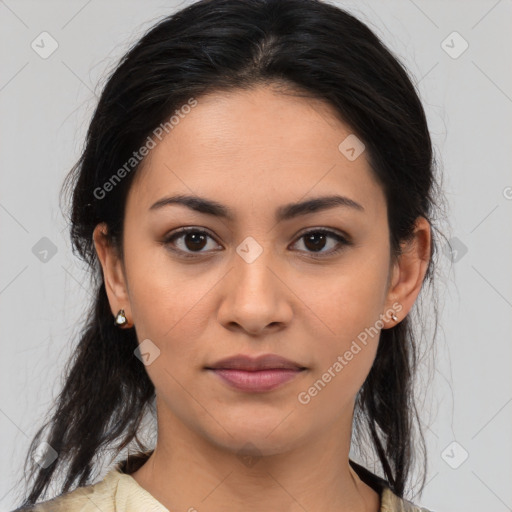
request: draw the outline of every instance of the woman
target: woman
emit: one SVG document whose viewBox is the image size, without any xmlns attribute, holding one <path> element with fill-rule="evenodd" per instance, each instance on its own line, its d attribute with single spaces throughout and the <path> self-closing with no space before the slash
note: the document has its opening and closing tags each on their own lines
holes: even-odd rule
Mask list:
<svg viewBox="0 0 512 512">
<path fill-rule="evenodd" d="M 85 150 L 66 183 L 72 191 L 71 236 L 76 252 L 90 265 L 97 292 L 52 418 L 36 435 L 29 454 L 34 482 L 22 508 L 35 511 L 246 510 L 370 511 L 423 510 L 404 498 L 418 448 L 412 437 L 418 417 L 412 392 L 417 358 L 411 312 L 425 282 L 432 280 L 435 239 L 432 223 L 436 187 L 432 146 L 422 105 L 404 68 L 363 23 L 331 4 L 310 0 L 202 0 L 159 22 L 130 50 L 108 80 L 89 128 Z M 363 431 L 367 433 L 382 470 L 382 478 L 354 461 L 349 451 L 362 446 Z M 138 452 L 116 463 L 100 482 L 93 483 L 98 457 L 111 450 L 115 456 L 135 442 Z M 140 440 L 144 418 L 156 410 L 158 432 L 153 449 Z M 57 498 L 35 505 L 61 471 L 64 479 Z"/>
</svg>

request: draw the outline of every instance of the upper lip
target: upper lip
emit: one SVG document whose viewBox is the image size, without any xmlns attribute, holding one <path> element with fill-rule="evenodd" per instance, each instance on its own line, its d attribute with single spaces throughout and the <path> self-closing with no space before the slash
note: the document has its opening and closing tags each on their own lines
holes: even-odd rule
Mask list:
<svg viewBox="0 0 512 512">
<path fill-rule="evenodd" d="M 270 369 L 289 369 L 300 370 L 305 369 L 305 367 L 295 362 L 275 354 L 267 354 L 256 357 L 252 357 L 247 355 L 240 354 L 235 356 L 229 357 L 218 361 L 212 365 L 205 367 L 208 369 L 233 369 L 251 371 Z"/>
</svg>

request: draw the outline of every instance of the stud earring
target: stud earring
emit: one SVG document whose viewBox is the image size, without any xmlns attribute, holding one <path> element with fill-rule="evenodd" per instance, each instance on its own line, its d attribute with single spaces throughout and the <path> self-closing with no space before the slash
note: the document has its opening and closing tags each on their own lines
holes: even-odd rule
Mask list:
<svg viewBox="0 0 512 512">
<path fill-rule="evenodd" d="M 119 327 L 123 326 L 127 324 L 127 319 L 125 315 L 125 313 L 123 309 L 120 309 L 115 318 L 115 325 L 119 326 Z"/>
<path fill-rule="evenodd" d="M 392 319 L 392 320 L 396 322 L 398 319 L 398 318 L 394 312 L 393 312 L 391 317 Z"/>
</svg>

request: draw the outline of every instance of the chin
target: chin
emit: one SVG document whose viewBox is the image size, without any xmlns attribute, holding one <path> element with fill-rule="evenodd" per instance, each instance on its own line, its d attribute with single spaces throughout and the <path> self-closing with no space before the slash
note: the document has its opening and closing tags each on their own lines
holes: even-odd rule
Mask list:
<svg viewBox="0 0 512 512">
<path fill-rule="evenodd" d="M 211 442 L 221 448 L 242 456 L 265 456 L 276 455 L 291 450 L 294 446 L 299 445 L 305 435 L 303 423 L 295 421 L 291 423 L 287 420 L 293 417 L 295 413 L 283 412 L 287 409 L 265 413 L 263 411 L 257 414 L 246 410 L 244 415 L 226 413 L 222 415 L 222 427 L 215 423 L 208 425 L 207 436 Z M 300 424 L 301 432 L 297 430 Z"/>
</svg>

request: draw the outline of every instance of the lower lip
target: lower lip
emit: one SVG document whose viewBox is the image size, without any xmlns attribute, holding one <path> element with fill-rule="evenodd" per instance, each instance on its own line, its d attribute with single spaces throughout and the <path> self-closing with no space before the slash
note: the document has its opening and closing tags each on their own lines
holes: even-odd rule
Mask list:
<svg viewBox="0 0 512 512">
<path fill-rule="evenodd" d="M 251 371 L 228 369 L 212 369 L 212 371 L 233 387 L 241 391 L 254 392 L 262 392 L 272 390 L 295 378 L 303 370 L 295 369 L 272 369 L 255 371 Z"/>
</svg>

